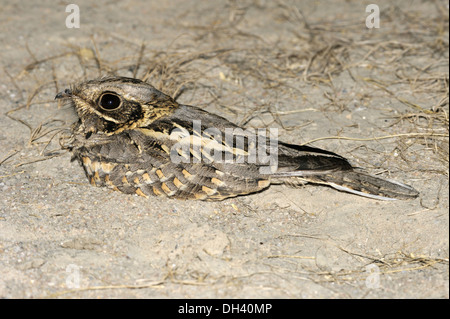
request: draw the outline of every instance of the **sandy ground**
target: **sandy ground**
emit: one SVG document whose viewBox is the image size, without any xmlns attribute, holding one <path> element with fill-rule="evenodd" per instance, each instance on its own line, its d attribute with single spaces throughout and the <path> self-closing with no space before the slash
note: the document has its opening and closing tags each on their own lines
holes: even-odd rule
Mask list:
<svg viewBox="0 0 450 319">
<path fill-rule="evenodd" d="M 394 6 L 380 1 L 380 28 L 366 28 L 366 4 L 360 1 L 110 1 L 76 1 L 80 9 L 80 28 L 66 28 L 65 3 L 52 1 L 30 2 L 30 7 L 15 1 L 2 0 L 0 15 L 1 72 L 0 76 L 0 297 L 7 298 L 142 298 L 449 298 L 448 96 L 448 1 L 396 1 Z M 278 127 L 281 141 L 308 144 L 339 153 L 374 174 L 411 184 L 421 192 L 419 199 L 408 201 L 375 201 L 312 184 L 298 189 L 279 186 L 254 195 L 217 202 L 178 201 L 125 195 L 89 185 L 80 166 L 59 148 L 58 135 L 51 138 L 74 119 L 72 111 L 52 101 L 57 92 L 73 82 L 109 73 L 143 78 L 176 97 L 182 103 L 200 106 L 248 127 Z"/>
</svg>

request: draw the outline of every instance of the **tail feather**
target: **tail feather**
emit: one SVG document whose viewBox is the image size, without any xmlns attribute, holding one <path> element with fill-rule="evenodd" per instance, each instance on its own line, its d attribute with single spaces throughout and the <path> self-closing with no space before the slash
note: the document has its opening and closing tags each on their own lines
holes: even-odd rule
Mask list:
<svg viewBox="0 0 450 319">
<path fill-rule="evenodd" d="M 398 182 L 384 179 L 355 170 L 344 170 L 342 171 L 337 171 L 325 172 L 313 175 L 303 172 L 292 172 L 289 177 L 285 174 L 277 176 L 284 181 L 292 184 L 292 179 L 297 179 L 300 181 L 328 185 L 336 189 L 356 194 L 361 196 L 383 200 L 410 199 L 416 198 L 420 193 L 412 187 L 408 185 Z"/>
<path fill-rule="evenodd" d="M 355 168 L 343 157 L 334 153 L 316 148 L 296 145 L 284 143 L 280 143 L 278 159 L 278 171 L 271 176 L 271 182 L 276 183 L 284 183 L 294 185 L 301 183 L 312 183 L 328 185 L 337 189 L 367 197 L 385 200 L 400 199 L 410 199 L 415 198 L 420 194 L 413 187 L 394 181 L 386 180 L 363 172 L 357 168 Z"/>
</svg>

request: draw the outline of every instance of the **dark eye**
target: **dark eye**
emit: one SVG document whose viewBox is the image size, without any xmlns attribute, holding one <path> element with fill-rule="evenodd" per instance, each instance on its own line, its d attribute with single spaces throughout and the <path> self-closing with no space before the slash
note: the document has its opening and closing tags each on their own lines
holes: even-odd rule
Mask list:
<svg viewBox="0 0 450 319">
<path fill-rule="evenodd" d="M 120 97 L 114 94 L 109 93 L 105 93 L 101 96 L 99 104 L 102 108 L 106 110 L 114 110 L 120 107 L 121 105 L 121 101 Z"/>
</svg>

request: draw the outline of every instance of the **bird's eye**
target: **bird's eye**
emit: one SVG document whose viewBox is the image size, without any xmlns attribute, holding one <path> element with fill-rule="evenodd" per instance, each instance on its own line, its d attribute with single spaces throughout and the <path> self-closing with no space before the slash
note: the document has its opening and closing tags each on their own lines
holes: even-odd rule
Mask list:
<svg viewBox="0 0 450 319">
<path fill-rule="evenodd" d="M 118 96 L 114 94 L 110 93 L 105 93 L 101 96 L 99 104 L 105 110 L 109 111 L 114 110 L 120 107 L 121 105 L 121 98 Z"/>
</svg>

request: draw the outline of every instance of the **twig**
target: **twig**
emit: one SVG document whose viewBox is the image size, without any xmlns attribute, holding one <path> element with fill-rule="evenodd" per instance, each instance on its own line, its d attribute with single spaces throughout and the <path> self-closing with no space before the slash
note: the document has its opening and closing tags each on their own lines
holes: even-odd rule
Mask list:
<svg viewBox="0 0 450 319">
<path fill-rule="evenodd" d="M 396 134 L 376 137 L 370 138 L 357 138 L 338 136 L 332 136 L 317 138 L 301 144 L 301 145 L 305 145 L 308 144 L 322 140 L 333 139 L 345 140 L 362 141 L 369 141 L 387 139 L 398 137 L 449 137 L 449 134 L 433 133 L 399 133 L 401 134 Z"/>
</svg>

